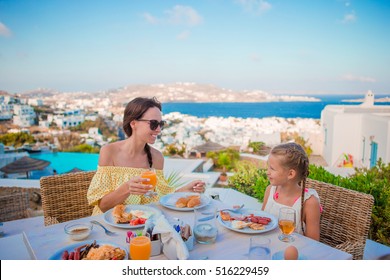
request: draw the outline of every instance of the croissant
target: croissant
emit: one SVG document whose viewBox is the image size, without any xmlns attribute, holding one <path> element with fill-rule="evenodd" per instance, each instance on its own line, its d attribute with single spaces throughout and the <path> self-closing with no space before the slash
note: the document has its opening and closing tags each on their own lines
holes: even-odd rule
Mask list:
<svg viewBox="0 0 390 280">
<path fill-rule="evenodd" d="M 196 196 L 192 198 L 188 201 L 187 206 L 188 208 L 192 208 L 200 205 L 201 204 L 200 197 L 198 196 Z"/>
<path fill-rule="evenodd" d="M 182 197 L 178 199 L 175 205 L 178 208 L 182 208 L 187 207 L 187 204 L 189 200 L 187 197 Z"/>
</svg>

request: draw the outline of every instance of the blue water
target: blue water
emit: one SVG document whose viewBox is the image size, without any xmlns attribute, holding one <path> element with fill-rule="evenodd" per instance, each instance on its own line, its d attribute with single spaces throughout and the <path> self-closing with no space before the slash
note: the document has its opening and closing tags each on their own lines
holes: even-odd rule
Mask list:
<svg viewBox="0 0 390 280">
<path fill-rule="evenodd" d="M 163 113 L 179 112 L 185 114 L 204 118 L 214 116 L 221 117 L 260 118 L 277 116 L 275 117 L 294 118 L 309 118 L 320 119 L 321 112 L 326 105 L 337 104 L 357 105 L 358 103 L 342 102 L 342 100 L 353 99 L 361 99 L 365 97 L 362 95 L 329 95 L 325 96 L 312 96 L 322 100 L 319 102 L 272 102 L 250 103 L 163 103 Z M 386 103 L 374 103 L 378 105 L 390 105 L 390 101 Z M 386 97 L 387 96 L 375 95 L 376 98 Z"/>
<path fill-rule="evenodd" d="M 96 170 L 97 168 L 98 159 L 99 155 L 97 154 L 73 153 L 65 152 L 58 152 L 54 153 L 38 153 L 30 154 L 30 157 L 49 161 L 50 163 L 48 170 L 40 171 L 34 171 L 31 177 L 38 178 L 42 176 L 51 175 L 54 168 L 58 174 L 66 173 L 70 171 L 71 169 L 76 168 L 80 169 L 84 171 Z"/>
</svg>

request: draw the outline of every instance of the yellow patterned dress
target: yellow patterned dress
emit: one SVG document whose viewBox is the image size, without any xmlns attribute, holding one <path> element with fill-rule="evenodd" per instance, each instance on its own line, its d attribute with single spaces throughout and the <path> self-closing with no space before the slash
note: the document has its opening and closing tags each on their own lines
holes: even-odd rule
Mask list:
<svg viewBox="0 0 390 280">
<path fill-rule="evenodd" d="M 146 170 L 142 168 L 120 167 L 116 166 L 98 166 L 97 171 L 92 180 L 87 193 L 87 198 L 90 205 L 94 206 L 92 215 L 102 214 L 102 212 L 98 206 L 99 201 L 102 197 L 118 188 L 121 185 L 135 176 L 140 176 L 142 172 Z M 160 197 L 175 191 L 175 188 L 169 187 L 162 170 L 156 170 L 157 178 L 157 182 L 156 191 L 159 195 L 152 198 L 148 198 L 141 195 L 129 195 L 123 204 L 147 204 L 153 202 L 159 201 Z"/>
</svg>

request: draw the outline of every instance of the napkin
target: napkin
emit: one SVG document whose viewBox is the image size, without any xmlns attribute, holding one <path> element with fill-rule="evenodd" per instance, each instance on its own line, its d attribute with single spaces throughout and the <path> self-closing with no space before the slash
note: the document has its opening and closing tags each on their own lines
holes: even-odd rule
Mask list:
<svg viewBox="0 0 390 280">
<path fill-rule="evenodd" d="M 182 239 L 180 235 L 167 220 L 162 214 L 155 222 L 155 225 L 153 230 L 153 234 L 161 234 L 161 240 L 163 244 L 163 252 L 165 256 L 169 259 L 181 260 L 185 260 L 189 258 L 189 252 L 187 247 Z"/>
</svg>

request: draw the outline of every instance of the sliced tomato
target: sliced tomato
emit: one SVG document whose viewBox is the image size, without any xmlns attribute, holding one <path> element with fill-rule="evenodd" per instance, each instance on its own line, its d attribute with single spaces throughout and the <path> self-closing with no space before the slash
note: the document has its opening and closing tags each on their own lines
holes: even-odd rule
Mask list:
<svg viewBox="0 0 390 280">
<path fill-rule="evenodd" d="M 139 225 L 138 217 L 137 219 L 131 220 L 129 223 L 129 224 L 134 226 L 135 225 Z"/>
<path fill-rule="evenodd" d="M 147 219 L 143 218 L 138 218 L 134 219 L 129 222 L 131 226 L 132 225 L 136 225 L 145 224 L 145 223 Z"/>
</svg>

